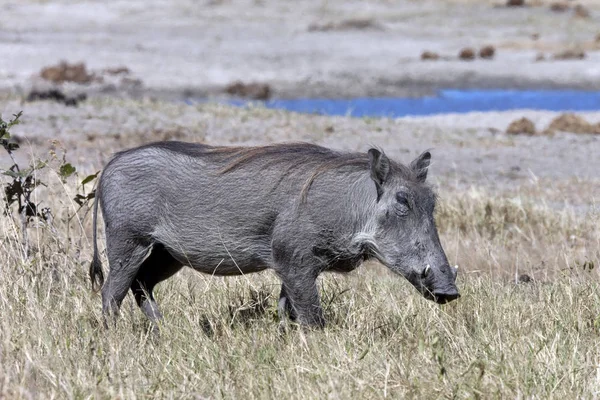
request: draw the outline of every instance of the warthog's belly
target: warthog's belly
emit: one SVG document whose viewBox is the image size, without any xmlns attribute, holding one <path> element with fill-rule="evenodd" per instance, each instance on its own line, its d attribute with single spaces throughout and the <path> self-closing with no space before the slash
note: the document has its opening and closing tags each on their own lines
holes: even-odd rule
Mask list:
<svg viewBox="0 0 600 400">
<path fill-rule="evenodd" d="M 200 272 L 217 276 L 235 276 L 262 271 L 268 268 L 268 266 L 264 265 L 255 264 L 251 265 L 242 265 L 242 266 L 231 263 L 222 263 L 211 267 L 209 266 L 192 266 L 193 269 Z"/>
<path fill-rule="evenodd" d="M 268 262 L 257 254 L 242 252 L 223 252 L 216 250 L 209 250 L 202 252 L 189 253 L 185 254 L 181 252 L 174 251 L 170 249 L 171 255 L 180 263 L 184 266 L 187 266 L 199 272 L 219 276 L 229 276 L 242 275 L 262 271 L 269 268 Z"/>
</svg>

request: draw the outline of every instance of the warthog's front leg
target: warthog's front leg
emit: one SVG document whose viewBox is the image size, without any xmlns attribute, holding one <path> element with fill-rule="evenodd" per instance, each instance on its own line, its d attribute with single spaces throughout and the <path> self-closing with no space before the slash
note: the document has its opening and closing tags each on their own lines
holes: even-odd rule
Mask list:
<svg viewBox="0 0 600 400">
<path fill-rule="evenodd" d="M 314 274 L 301 274 L 290 273 L 290 271 L 298 271 L 294 267 L 288 270 L 279 274 L 282 280 L 282 294 L 280 297 L 279 308 L 280 312 L 289 310 L 289 314 L 292 319 L 303 325 L 318 327 L 324 327 L 325 321 L 320 303 L 319 295 L 316 280 L 316 276 L 311 276 Z"/>
<path fill-rule="evenodd" d="M 291 318 L 295 318 L 296 322 L 302 325 L 318 327 L 323 327 L 325 324 L 316 281 L 319 274 L 323 269 L 321 260 L 313 255 L 314 241 L 307 237 L 298 221 L 302 219 L 294 212 L 289 214 L 278 217 L 277 224 L 273 230 L 272 251 L 273 263 L 272 267 L 282 281 L 282 288 L 279 305 L 280 312 L 288 311 Z M 300 237 L 304 240 L 291 240 Z"/>
<path fill-rule="evenodd" d="M 285 286 L 282 284 L 278 306 L 278 314 L 281 321 L 288 317 L 295 322 L 297 319 L 297 315 L 285 290 Z"/>
</svg>

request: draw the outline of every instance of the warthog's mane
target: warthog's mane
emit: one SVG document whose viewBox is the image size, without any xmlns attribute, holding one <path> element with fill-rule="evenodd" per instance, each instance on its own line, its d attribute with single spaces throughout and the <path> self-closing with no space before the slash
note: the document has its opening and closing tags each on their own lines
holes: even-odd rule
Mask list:
<svg viewBox="0 0 600 400">
<path fill-rule="evenodd" d="M 367 170 L 369 161 L 367 153 L 343 153 L 309 143 L 285 143 L 264 146 L 250 147 L 239 147 L 232 150 L 230 154 L 232 155 L 227 165 L 220 172 L 227 173 L 253 161 L 264 160 L 265 166 L 275 164 L 283 164 L 290 165 L 289 169 L 282 170 L 282 179 L 296 166 L 310 166 L 312 171 L 304 183 L 301 190 L 301 200 L 305 201 L 311 186 L 318 177 L 324 173 L 344 167 L 349 167 L 360 171 Z M 228 152 L 230 148 L 225 147 L 216 149 L 217 152 Z"/>
<path fill-rule="evenodd" d="M 148 144 L 142 147 L 149 147 L 160 148 L 187 155 L 191 157 L 214 157 L 216 162 L 224 164 L 223 168 L 218 172 L 225 174 L 236 170 L 246 164 L 253 162 L 260 162 L 264 168 L 276 165 L 287 165 L 287 168 L 282 168 L 282 180 L 297 166 L 308 166 L 311 172 L 304 183 L 301 192 L 302 199 L 305 200 L 312 185 L 319 176 L 330 171 L 345 167 L 360 171 L 367 171 L 369 167 L 369 157 L 367 153 L 342 152 L 333 150 L 313 144 L 302 142 L 283 143 L 261 146 L 211 146 L 203 144 L 188 143 L 175 141 L 167 141 Z M 415 171 L 404 165 L 390 160 L 390 173 L 398 175 L 408 181 L 416 181 Z"/>
</svg>

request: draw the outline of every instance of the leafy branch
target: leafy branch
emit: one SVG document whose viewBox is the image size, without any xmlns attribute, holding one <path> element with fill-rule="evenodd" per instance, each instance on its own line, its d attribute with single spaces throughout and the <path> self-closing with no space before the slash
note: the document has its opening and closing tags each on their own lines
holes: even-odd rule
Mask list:
<svg viewBox="0 0 600 400">
<path fill-rule="evenodd" d="M 16 204 L 16 209 L 21 221 L 21 227 L 25 258 L 29 252 L 29 245 L 27 235 L 27 228 L 30 221 L 36 219 L 49 225 L 52 231 L 52 213 L 49 207 L 40 208 L 40 204 L 32 202 L 32 195 L 36 188 L 43 186 L 47 187 L 46 183 L 40 180 L 38 172 L 48 167 L 48 162 L 42 160 L 32 161 L 27 168 L 21 167 L 15 159 L 14 154 L 19 148 L 19 144 L 11 139 L 10 129 L 21 122 L 22 111 L 14 115 L 11 120 L 5 121 L 0 117 L 0 144 L 10 157 L 12 165 L 5 169 L 0 167 L 0 174 L 10 178 L 3 186 L 4 194 L 4 215 L 10 215 L 13 208 Z M 89 212 L 89 203 L 95 198 L 95 189 L 93 183 L 99 175 L 99 171 L 84 178 L 78 188 L 73 200 L 79 207 L 69 219 L 76 215 L 83 207 L 87 206 Z M 66 183 L 68 178 L 77 174 L 77 169 L 66 160 L 66 154 L 64 150 L 61 158 L 51 151 L 52 160 L 59 160 L 58 175 L 62 182 Z M 86 191 L 86 185 L 92 185 L 91 191 Z"/>
<path fill-rule="evenodd" d="M 46 167 L 47 163 L 43 161 L 39 161 L 30 165 L 27 169 L 22 169 L 14 159 L 13 152 L 19 149 L 19 144 L 11 140 L 10 129 L 21 122 L 22 111 L 13 115 L 14 118 L 7 122 L 0 117 L 0 143 L 12 160 L 12 165 L 7 169 L 0 169 L 3 175 L 13 178 L 4 187 L 5 213 L 8 213 L 11 206 L 16 203 L 18 207 L 18 212 L 24 220 L 25 226 L 28 219 L 32 217 L 36 217 L 46 221 L 52 217 L 49 208 L 39 210 L 37 205 L 31 201 L 31 196 L 34 190 L 39 186 L 47 186 L 36 177 L 36 172 Z"/>
</svg>

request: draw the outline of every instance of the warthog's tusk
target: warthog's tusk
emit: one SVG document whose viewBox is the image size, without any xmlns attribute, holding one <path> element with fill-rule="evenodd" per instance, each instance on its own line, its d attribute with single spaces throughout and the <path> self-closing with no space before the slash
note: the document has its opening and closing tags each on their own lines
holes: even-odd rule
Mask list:
<svg viewBox="0 0 600 400">
<path fill-rule="evenodd" d="M 430 265 L 428 264 L 427 264 L 424 270 L 423 275 L 425 277 L 427 277 L 428 276 L 431 269 Z"/>
</svg>

